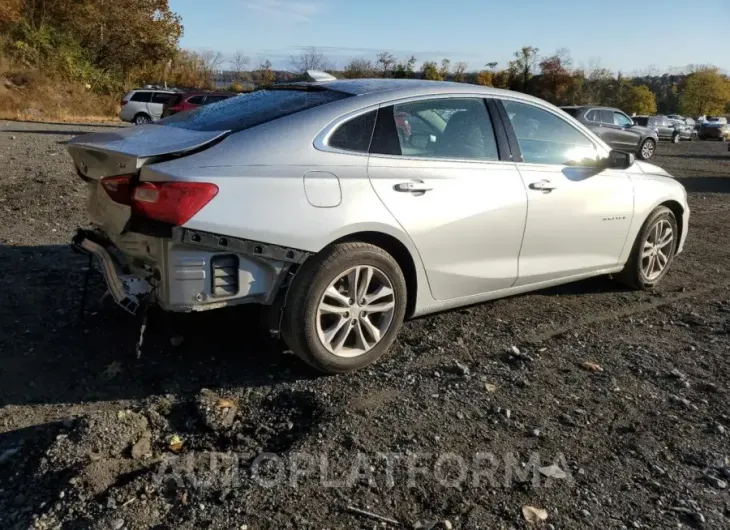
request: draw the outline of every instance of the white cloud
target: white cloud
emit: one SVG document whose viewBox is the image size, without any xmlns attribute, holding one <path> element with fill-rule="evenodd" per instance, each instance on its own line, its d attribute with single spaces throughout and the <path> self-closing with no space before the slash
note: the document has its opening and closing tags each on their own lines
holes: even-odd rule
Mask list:
<svg viewBox="0 0 730 530">
<path fill-rule="evenodd" d="M 270 15 L 287 19 L 305 22 L 309 21 L 318 10 L 320 6 L 315 3 L 284 0 L 246 0 L 241 3 L 249 9 Z"/>
</svg>

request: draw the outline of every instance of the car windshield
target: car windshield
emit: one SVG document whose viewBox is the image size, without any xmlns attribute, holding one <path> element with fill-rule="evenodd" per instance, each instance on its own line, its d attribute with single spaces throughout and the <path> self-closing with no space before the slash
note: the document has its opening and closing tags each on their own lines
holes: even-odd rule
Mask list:
<svg viewBox="0 0 730 530">
<path fill-rule="evenodd" d="M 309 89 L 289 88 L 287 89 L 265 89 L 229 98 L 217 103 L 200 107 L 193 111 L 174 115 L 156 122 L 157 124 L 198 131 L 215 131 L 230 130 L 235 132 L 250 128 L 292 114 L 352 96 L 342 92 L 326 89 Z"/>
<path fill-rule="evenodd" d="M 640 126 L 647 126 L 649 121 L 648 118 L 644 117 L 634 117 L 633 119 L 634 123 Z"/>
</svg>

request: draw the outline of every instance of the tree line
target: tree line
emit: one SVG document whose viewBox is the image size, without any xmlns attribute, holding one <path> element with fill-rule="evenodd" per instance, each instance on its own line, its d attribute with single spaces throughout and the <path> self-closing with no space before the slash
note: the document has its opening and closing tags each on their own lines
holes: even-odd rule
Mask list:
<svg viewBox="0 0 730 530">
<path fill-rule="evenodd" d="M 469 71 L 465 62 L 425 60 L 419 65 L 416 56 L 398 58 L 390 52 L 382 52 L 372 59 L 352 59 L 340 70 L 315 48 L 307 48 L 290 57 L 288 68 L 276 71 L 267 58 L 254 65 L 242 50 L 229 55 L 209 50 L 197 51 L 180 49 L 179 42 L 184 30 L 180 16 L 171 10 L 167 0 L 0 0 L 0 53 L 12 67 L 38 71 L 47 76 L 83 83 L 96 92 L 112 94 L 143 83 L 161 84 L 190 88 L 213 88 L 224 70 L 231 89 L 240 91 L 300 79 L 309 70 L 324 70 L 343 78 L 387 77 L 453 81 L 516 90 L 537 96 L 558 105 L 595 104 L 619 107 L 629 113 L 679 113 L 690 115 L 730 113 L 730 81 L 715 68 L 699 66 L 687 74 L 676 75 L 651 73 L 628 76 L 598 66 L 576 67 L 565 48 L 545 56 L 534 46 L 521 47 L 507 63 L 489 62 L 476 71 Z"/>
</svg>

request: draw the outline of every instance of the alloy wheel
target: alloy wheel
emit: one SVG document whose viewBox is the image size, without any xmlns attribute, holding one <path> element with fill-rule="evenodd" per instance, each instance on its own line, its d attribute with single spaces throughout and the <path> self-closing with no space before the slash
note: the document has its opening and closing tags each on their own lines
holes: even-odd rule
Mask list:
<svg viewBox="0 0 730 530">
<path fill-rule="evenodd" d="M 644 159 L 648 159 L 652 157 L 653 153 L 654 153 L 655 147 L 653 142 L 649 140 L 645 141 L 642 147 L 642 155 Z"/>
<path fill-rule="evenodd" d="M 340 357 L 356 357 L 367 352 L 377 345 L 388 330 L 393 320 L 396 305 L 394 289 L 390 280 L 380 269 L 372 266 L 356 266 L 350 268 L 338 276 L 325 290 L 317 307 L 316 323 L 318 336 L 323 346 L 331 353 Z"/>
<path fill-rule="evenodd" d="M 646 239 L 643 244 L 642 251 L 642 272 L 647 280 L 651 281 L 659 277 L 663 273 L 667 266 L 674 241 L 674 231 L 669 221 L 662 219 L 655 224 L 649 231 Z"/>
</svg>

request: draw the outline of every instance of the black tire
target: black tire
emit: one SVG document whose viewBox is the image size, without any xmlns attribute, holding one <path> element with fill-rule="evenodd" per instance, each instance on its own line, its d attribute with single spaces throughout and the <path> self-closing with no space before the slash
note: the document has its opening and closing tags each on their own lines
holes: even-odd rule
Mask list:
<svg viewBox="0 0 730 530">
<path fill-rule="evenodd" d="M 642 160 L 648 160 L 652 158 L 656 150 L 656 142 L 651 138 L 646 138 L 641 144 L 637 153 L 637 157 Z"/>
<path fill-rule="evenodd" d="M 624 268 L 616 277 L 618 281 L 632 288 L 644 290 L 652 288 L 658 284 L 670 268 L 675 255 L 679 236 L 678 225 L 673 212 L 667 207 L 661 206 L 652 211 L 642 226 L 633 245 L 631 253 Z M 661 272 L 657 277 L 650 279 L 644 273 L 643 266 L 642 249 L 651 231 L 657 223 L 664 220 L 668 221 L 672 228 L 673 238 L 669 251 L 666 264 Z"/>
<path fill-rule="evenodd" d="M 138 113 L 133 119 L 133 123 L 136 125 L 141 125 L 149 123 L 152 121 L 150 116 L 144 113 Z"/>
<path fill-rule="evenodd" d="M 315 256 L 308 259 L 294 278 L 287 294 L 287 303 L 284 310 L 281 332 L 283 339 L 296 355 L 315 368 L 326 373 L 343 373 L 355 371 L 371 364 L 380 358 L 393 343 L 402 324 L 406 312 L 407 292 L 406 281 L 398 264 L 392 256 L 381 248 L 374 245 L 360 242 L 351 242 L 331 245 Z M 379 342 L 366 352 L 354 357 L 342 357 L 330 352 L 323 344 L 318 335 L 317 329 L 318 309 L 319 303 L 330 283 L 347 270 L 358 265 L 368 265 L 376 268 L 386 276 L 393 288 L 393 296 L 395 304 L 392 320 Z"/>
</svg>

